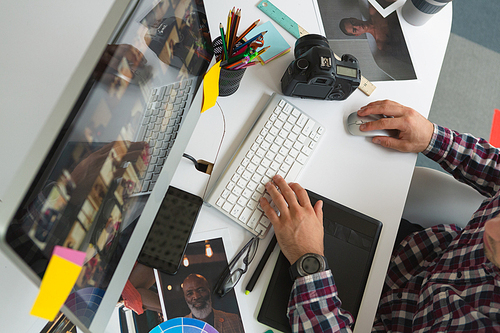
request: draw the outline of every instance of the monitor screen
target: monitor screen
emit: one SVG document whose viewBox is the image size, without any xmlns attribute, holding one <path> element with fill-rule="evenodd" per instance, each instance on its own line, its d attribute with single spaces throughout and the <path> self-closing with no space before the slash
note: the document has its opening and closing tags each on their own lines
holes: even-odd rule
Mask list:
<svg viewBox="0 0 500 333">
<path fill-rule="evenodd" d="M 8 228 L 6 241 L 37 275 L 42 278 L 55 245 L 63 246 L 85 252 L 86 258 L 80 275 L 66 303 L 66 308 L 85 328 L 90 326 L 131 237 L 136 223 L 162 169 L 166 165 L 177 137 L 182 132 L 186 112 L 200 112 L 189 108 L 211 59 L 213 52 L 203 2 L 199 0 L 141 0 L 134 5 L 115 32 L 115 36 L 109 42 L 76 103 L 37 175 Z"/>
</svg>

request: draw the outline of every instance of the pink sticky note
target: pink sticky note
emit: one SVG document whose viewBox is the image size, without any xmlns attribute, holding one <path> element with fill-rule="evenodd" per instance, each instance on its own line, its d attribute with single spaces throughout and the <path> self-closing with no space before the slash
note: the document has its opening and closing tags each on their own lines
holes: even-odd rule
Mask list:
<svg viewBox="0 0 500 333">
<path fill-rule="evenodd" d="M 84 262 L 86 254 L 85 252 L 79 251 L 64 247 L 55 245 L 53 252 L 53 255 L 56 255 L 73 263 L 79 266 L 82 266 Z"/>
</svg>

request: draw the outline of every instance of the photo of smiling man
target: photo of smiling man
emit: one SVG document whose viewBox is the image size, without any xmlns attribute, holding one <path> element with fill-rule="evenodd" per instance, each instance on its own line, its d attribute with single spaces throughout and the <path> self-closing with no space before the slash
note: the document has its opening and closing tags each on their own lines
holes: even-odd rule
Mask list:
<svg viewBox="0 0 500 333">
<path fill-rule="evenodd" d="M 191 311 L 191 313 L 184 317 L 195 318 L 204 321 L 211 325 L 220 333 L 244 333 L 243 326 L 240 317 L 236 314 L 217 310 L 212 307 L 211 291 L 208 281 L 202 275 L 196 274 L 191 274 L 184 279 L 182 287 L 186 303 Z"/>
<path fill-rule="evenodd" d="M 228 263 L 223 238 L 230 236 L 224 231 L 221 236 L 219 233 L 197 234 L 193 235 L 194 240 L 187 246 L 183 260 L 176 275 L 159 272 L 158 286 L 161 292 L 160 301 L 162 305 L 164 318 L 169 319 L 180 317 L 194 318 L 208 323 L 220 333 L 245 333 L 243 324 L 244 320 L 242 313 L 248 313 L 244 305 L 241 312 L 236 293 L 233 289 L 222 298 L 214 292 L 214 284 L 228 267 Z"/>
</svg>

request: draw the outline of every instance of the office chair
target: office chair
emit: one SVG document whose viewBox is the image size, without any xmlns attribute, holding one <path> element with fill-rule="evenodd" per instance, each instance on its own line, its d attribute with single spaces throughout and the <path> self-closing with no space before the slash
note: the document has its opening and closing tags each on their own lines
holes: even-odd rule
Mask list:
<svg viewBox="0 0 500 333">
<path fill-rule="evenodd" d="M 426 167 L 415 167 L 406 202 L 402 217 L 413 223 L 419 224 L 425 228 L 440 224 L 455 224 L 463 228 L 466 226 L 474 212 L 478 209 L 485 197 L 471 187 L 457 181 L 450 174 Z"/>
</svg>

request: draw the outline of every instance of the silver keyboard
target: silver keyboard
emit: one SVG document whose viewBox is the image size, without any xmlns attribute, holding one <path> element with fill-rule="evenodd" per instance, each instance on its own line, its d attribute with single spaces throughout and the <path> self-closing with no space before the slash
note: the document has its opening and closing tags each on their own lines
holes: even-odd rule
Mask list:
<svg viewBox="0 0 500 333">
<path fill-rule="evenodd" d="M 313 152 L 324 131 L 324 127 L 279 95 L 274 94 L 221 176 L 207 199 L 208 203 L 255 235 L 260 235 L 263 239 L 272 225 L 263 212 L 259 204 L 259 199 L 264 196 L 270 201 L 270 196 L 265 190 L 265 185 L 276 174 L 283 176 L 288 183 L 295 180 Z"/>
<path fill-rule="evenodd" d="M 160 87 L 152 90 L 150 99 L 144 113 L 144 117 L 136 139 L 139 142 L 143 141 L 148 143 L 149 147 L 148 156 L 148 168 L 142 181 L 142 187 L 140 193 L 150 193 L 153 188 L 174 143 L 182 121 L 185 110 L 189 108 L 193 93 L 192 83 L 192 79 Z"/>
</svg>

